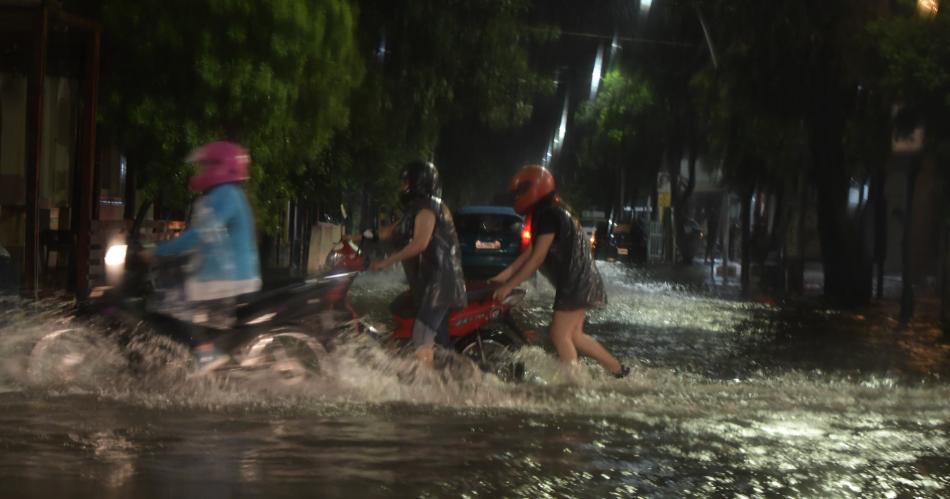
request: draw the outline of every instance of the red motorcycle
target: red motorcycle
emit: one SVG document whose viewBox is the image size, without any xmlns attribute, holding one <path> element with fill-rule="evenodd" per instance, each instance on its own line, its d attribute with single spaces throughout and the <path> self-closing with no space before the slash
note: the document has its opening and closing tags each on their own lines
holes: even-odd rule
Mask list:
<svg viewBox="0 0 950 499">
<path fill-rule="evenodd" d="M 448 320 L 449 334 L 456 352 L 475 362 L 483 371 L 493 373 L 504 379 L 520 379 L 524 372 L 523 364 L 513 360 L 513 353 L 522 347 L 535 341 L 537 335 L 532 331 L 521 328 L 512 316 L 511 310 L 523 300 L 526 292 L 522 289 L 515 289 L 501 302 L 495 300 L 492 295 L 497 287 L 485 281 L 471 281 L 466 283 L 467 293 L 467 306 L 451 312 Z M 366 269 L 369 261 L 357 245 L 350 241 L 340 241 L 327 257 L 327 267 L 346 272 L 358 272 Z M 408 291 L 399 296 L 390 306 L 396 326 L 388 335 L 391 340 L 402 343 L 410 340 L 415 319 L 410 295 Z"/>
</svg>

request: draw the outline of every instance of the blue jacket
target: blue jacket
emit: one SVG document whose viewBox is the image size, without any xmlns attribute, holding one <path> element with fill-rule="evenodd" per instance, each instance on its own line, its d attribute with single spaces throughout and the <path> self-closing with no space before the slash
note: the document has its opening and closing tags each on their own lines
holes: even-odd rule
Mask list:
<svg viewBox="0 0 950 499">
<path fill-rule="evenodd" d="M 236 184 L 224 184 L 214 188 L 195 201 L 191 224 L 179 237 L 159 244 L 154 251 L 157 257 L 191 255 L 189 265 L 190 271 L 185 283 L 185 298 L 190 301 L 212 300 L 226 298 L 257 291 L 261 286 L 260 267 L 253 216 L 247 199 L 241 187 Z"/>
</svg>

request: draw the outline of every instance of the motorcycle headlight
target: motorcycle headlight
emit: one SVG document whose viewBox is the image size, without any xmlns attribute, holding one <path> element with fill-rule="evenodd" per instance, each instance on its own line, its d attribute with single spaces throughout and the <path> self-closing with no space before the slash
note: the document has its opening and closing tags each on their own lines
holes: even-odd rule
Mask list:
<svg viewBox="0 0 950 499">
<path fill-rule="evenodd" d="M 127 249 L 127 245 L 123 244 L 117 244 L 109 247 L 105 255 L 104 261 L 106 265 L 112 267 L 124 265 L 126 259 Z"/>
</svg>

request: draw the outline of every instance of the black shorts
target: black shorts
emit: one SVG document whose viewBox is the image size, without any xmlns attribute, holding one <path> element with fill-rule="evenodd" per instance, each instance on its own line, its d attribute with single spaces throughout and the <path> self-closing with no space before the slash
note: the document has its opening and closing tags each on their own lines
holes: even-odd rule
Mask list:
<svg viewBox="0 0 950 499">
<path fill-rule="evenodd" d="M 602 283 L 598 278 L 597 281 L 590 283 L 586 286 L 579 286 L 576 284 L 569 284 L 565 286 L 557 286 L 554 303 L 552 308 L 556 311 L 562 311 L 566 312 L 584 309 L 591 309 L 600 308 L 607 304 L 607 300 L 606 293 Z"/>
</svg>

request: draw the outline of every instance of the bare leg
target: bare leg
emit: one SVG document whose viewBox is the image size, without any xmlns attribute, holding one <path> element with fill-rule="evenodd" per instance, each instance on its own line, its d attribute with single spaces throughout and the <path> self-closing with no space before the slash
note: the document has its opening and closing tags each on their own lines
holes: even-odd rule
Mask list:
<svg viewBox="0 0 950 499">
<path fill-rule="evenodd" d="M 611 354 L 596 340 L 583 332 L 584 318 L 586 314 L 586 310 L 580 310 L 580 320 L 577 322 L 571 338 L 576 349 L 586 355 L 594 359 L 612 374 L 616 375 L 621 373 L 622 367 L 619 361 Z"/>
<path fill-rule="evenodd" d="M 415 354 L 416 358 L 420 364 L 428 368 L 433 368 L 434 358 L 434 347 L 431 345 L 424 345 L 426 346 L 421 346 L 416 349 Z"/>
<path fill-rule="evenodd" d="M 577 360 L 577 351 L 572 337 L 574 331 L 583 320 L 584 316 L 584 310 L 579 311 L 555 311 L 550 328 L 550 336 L 562 362 L 570 364 Z"/>
</svg>

